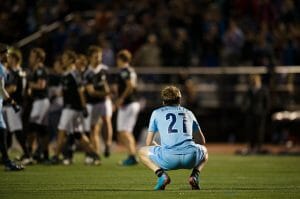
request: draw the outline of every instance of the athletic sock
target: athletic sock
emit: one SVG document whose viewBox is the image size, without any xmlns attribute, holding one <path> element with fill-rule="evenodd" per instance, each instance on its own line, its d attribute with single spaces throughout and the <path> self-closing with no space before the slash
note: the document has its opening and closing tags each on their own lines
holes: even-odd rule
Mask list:
<svg viewBox="0 0 300 199">
<path fill-rule="evenodd" d="M 15 134 L 18 141 L 22 149 L 25 156 L 27 157 L 31 156 L 29 154 L 29 150 L 26 144 L 26 138 L 23 131 L 15 131 Z"/>
<path fill-rule="evenodd" d="M 200 171 L 198 169 L 194 168 L 191 174 L 191 177 L 198 177 L 200 173 Z"/>
<path fill-rule="evenodd" d="M 2 159 L 5 165 L 8 161 L 9 163 L 9 157 L 8 157 L 6 141 L 7 141 L 6 138 L 6 130 L 2 128 L 0 128 L 0 151 L 2 155 Z"/>
<path fill-rule="evenodd" d="M 155 174 L 158 176 L 156 177 L 160 177 L 164 174 L 164 170 L 161 168 L 157 170 L 156 169 Z"/>
</svg>

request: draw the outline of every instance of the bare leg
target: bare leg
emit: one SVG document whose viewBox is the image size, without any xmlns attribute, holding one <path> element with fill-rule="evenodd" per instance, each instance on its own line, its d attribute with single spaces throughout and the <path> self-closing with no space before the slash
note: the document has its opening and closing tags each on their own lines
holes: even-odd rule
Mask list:
<svg viewBox="0 0 300 199">
<path fill-rule="evenodd" d="M 134 155 L 132 156 L 136 155 L 136 145 L 134 135 L 133 137 L 132 133 L 123 131 L 121 132 L 118 133 L 118 134 L 121 141 L 125 146 L 127 148 L 129 155 Z"/>
<path fill-rule="evenodd" d="M 105 139 L 104 138 L 105 146 L 106 147 L 111 147 L 112 143 L 113 130 L 112 125 L 111 118 L 110 116 L 106 116 L 102 118 L 103 124 L 104 135 Z"/>
<path fill-rule="evenodd" d="M 66 140 L 65 137 L 66 139 L 66 132 L 62 130 L 60 130 L 58 131 L 57 140 L 57 146 L 55 150 L 55 156 L 59 156 L 59 155 L 61 152 Z"/>
<path fill-rule="evenodd" d="M 208 155 L 207 150 L 203 145 L 204 151 L 204 158 L 200 163 L 199 165 L 194 168 L 189 178 L 189 183 L 191 186 L 192 190 L 198 190 L 200 189 L 199 182 L 199 175 L 205 165 L 208 160 Z"/>
<path fill-rule="evenodd" d="M 96 153 L 99 154 L 100 152 L 100 138 L 99 134 L 100 128 L 100 124 L 98 123 L 92 126 L 91 135 L 91 141 L 90 139 L 91 144 L 93 147 Z"/>
<path fill-rule="evenodd" d="M 149 147 L 145 146 L 146 147 L 143 147 L 139 150 L 138 155 L 140 160 L 144 165 L 150 169 L 155 172 L 161 168 L 154 163 L 153 162 L 150 158 L 149 155 Z"/>
<path fill-rule="evenodd" d="M 207 163 L 208 159 L 208 155 L 207 151 L 206 151 L 203 161 L 201 161 L 201 163 L 196 167 L 199 172 L 201 172 L 206 163 Z"/>
<path fill-rule="evenodd" d="M 93 146 L 86 135 L 84 134 L 83 133 L 80 140 L 80 144 L 84 149 L 85 151 L 89 153 L 93 153 L 97 154 Z"/>
</svg>

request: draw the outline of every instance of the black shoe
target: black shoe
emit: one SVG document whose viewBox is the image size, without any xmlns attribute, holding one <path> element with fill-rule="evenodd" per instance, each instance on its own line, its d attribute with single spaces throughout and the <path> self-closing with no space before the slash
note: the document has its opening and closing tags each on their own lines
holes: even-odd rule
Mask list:
<svg viewBox="0 0 300 199">
<path fill-rule="evenodd" d="M 11 161 L 10 161 L 6 163 L 5 166 L 5 171 L 20 171 L 24 169 L 24 166 L 22 165 L 18 165 Z"/>
<path fill-rule="evenodd" d="M 104 156 L 106 158 L 110 157 L 110 147 L 105 147 Z"/>
<path fill-rule="evenodd" d="M 199 181 L 199 177 L 197 176 L 190 176 L 189 180 L 189 184 L 191 185 L 192 190 L 200 190 Z"/>
</svg>

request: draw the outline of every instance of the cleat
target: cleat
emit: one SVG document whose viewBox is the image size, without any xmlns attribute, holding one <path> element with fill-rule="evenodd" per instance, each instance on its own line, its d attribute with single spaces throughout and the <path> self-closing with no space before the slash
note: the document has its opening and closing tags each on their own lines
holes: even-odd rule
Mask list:
<svg viewBox="0 0 300 199">
<path fill-rule="evenodd" d="M 72 159 L 71 159 L 65 158 L 67 159 L 63 159 L 62 163 L 64 164 L 62 165 L 68 166 L 72 164 L 73 163 Z"/>
<path fill-rule="evenodd" d="M 86 156 L 84 163 L 87 165 L 92 165 L 94 161 L 95 160 L 91 157 L 89 156 Z"/>
<path fill-rule="evenodd" d="M 34 164 L 34 162 L 32 158 L 28 157 L 27 158 L 23 158 L 21 161 L 22 165 L 30 165 Z"/>
<path fill-rule="evenodd" d="M 128 158 L 124 160 L 119 162 L 119 165 L 124 166 L 132 166 L 138 164 L 138 163 L 135 157 L 133 156 L 129 156 Z"/>
<path fill-rule="evenodd" d="M 93 158 L 93 165 L 97 166 L 100 165 L 101 165 L 101 161 L 100 157 L 97 157 Z"/>
<path fill-rule="evenodd" d="M 161 177 L 158 178 L 156 186 L 155 185 L 154 190 L 165 190 L 166 185 L 169 184 L 170 184 L 171 180 L 169 176 L 165 173 L 163 173 Z"/>
<path fill-rule="evenodd" d="M 189 178 L 189 183 L 191 186 L 192 190 L 200 190 L 199 184 L 199 180 L 198 177 L 192 176 Z"/>
<path fill-rule="evenodd" d="M 9 161 L 9 162 L 5 164 L 5 171 L 19 171 L 24 170 L 24 166 L 22 165 L 18 165 L 11 161 Z"/>
</svg>

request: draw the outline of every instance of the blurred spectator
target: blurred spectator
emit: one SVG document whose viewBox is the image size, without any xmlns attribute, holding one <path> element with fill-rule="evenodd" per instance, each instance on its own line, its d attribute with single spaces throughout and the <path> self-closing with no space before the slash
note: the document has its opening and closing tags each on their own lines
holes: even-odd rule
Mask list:
<svg viewBox="0 0 300 199">
<path fill-rule="evenodd" d="M 196 65 L 214 66 L 225 65 L 237 65 L 248 64 L 252 62 L 256 65 L 266 65 L 266 57 L 272 54 L 276 64 L 291 65 L 299 64 L 299 60 L 300 16 L 300 4 L 298 0 L 287 0 L 277 1 L 265 0 L 207 0 L 203 1 L 183 0 L 169 0 L 155 1 L 151 0 L 135 1 L 101 1 L 89 0 L 85 1 L 75 0 L 40 0 L 34 1 L 20 0 L 8 1 L 0 0 L 0 39 L 6 43 L 13 44 L 44 26 L 56 21 L 62 21 L 70 12 L 76 17 L 62 25 L 52 33 L 47 33 L 40 39 L 34 41 L 31 45 L 45 47 L 49 60 L 52 60 L 66 48 L 71 48 L 83 53 L 90 44 L 100 42 L 105 51 L 104 58 L 108 65 L 113 65 L 112 58 L 117 51 L 124 48 L 128 49 L 134 54 L 149 45 L 145 39 L 149 33 L 154 33 L 157 37 L 156 45 L 161 54 L 160 66 L 187 66 L 191 64 Z M 95 11 L 83 15 L 82 11 Z M 159 60 L 152 60 L 148 59 L 151 63 Z M 104 38 L 99 40 L 98 35 Z M 226 29 L 225 23 L 229 25 Z M 219 57 L 222 52 L 222 59 Z"/>
<path fill-rule="evenodd" d="M 98 42 L 102 49 L 102 62 L 103 64 L 111 67 L 111 66 L 115 66 L 115 55 L 110 43 L 105 37 L 105 35 L 99 35 L 98 38 Z"/>
<path fill-rule="evenodd" d="M 268 91 L 262 84 L 261 75 L 251 75 L 249 79 L 249 88 L 244 99 L 243 106 L 243 110 L 245 114 L 245 128 L 247 132 L 247 141 L 249 144 L 249 148 L 243 152 L 247 154 L 250 153 L 260 153 L 262 150 L 262 146 L 264 138 L 265 132 L 266 118 L 268 113 L 269 107 L 269 95 Z"/>
<path fill-rule="evenodd" d="M 158 45 L 157 44 L 157 38 L 155 34 L 149 34 L 147 38 L 147 43 L 146 43 L 139 48 L 136 53 L 134 58 L 133 63 L 136 66 L 146 66 L 151 67 L 156 66 L 161 66 L 160 51 L 160 49 Z"/>
<path fill-rule="evenodd" d="M 219 35 L 218 28 L 216 25 L 212 24 L 208 29 L 208 31 L 204 34 L 200 56 L 201 64 L 203 66 L 219 66 L 220 64 L 220 51 L 221 41 Z"/>
<path fill-rule="evenodd" d="M 185 67 L 190 65 L 190 59 L 191 55 L 190 48 L 190 42 L 188 38 L 188 35 L 186 30 L 181 28 L 176 30 L 176 35 L 173 42 L 173 47 L 172 45 L 173 51 L 172 66 L 178 66 Z"/>
<path fill-rule="evenodd" d="M 234 66 L 238 65 L 241 57 L 241 50 L 243 46 L 244 42 L 244 35 L 241 29 L 234 20 L 230 20 L 229 23 L 228 28 L 225 33 L 223 39 L 224 48 L 223 51 L 223 56 L 224 62 L 223 64 L 227 66 Z"/>
</svg>

